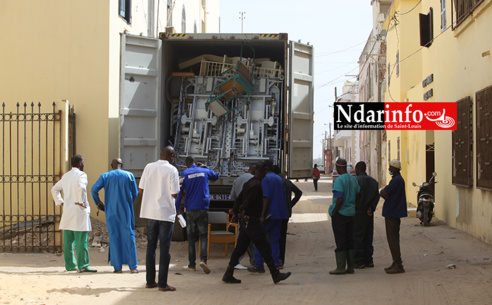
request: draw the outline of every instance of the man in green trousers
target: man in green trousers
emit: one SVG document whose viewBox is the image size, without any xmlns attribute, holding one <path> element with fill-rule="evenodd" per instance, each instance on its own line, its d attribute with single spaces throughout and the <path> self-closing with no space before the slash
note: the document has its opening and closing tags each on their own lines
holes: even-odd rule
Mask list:
<svg viewBox="0 0 492 305">
<path fill-rule="evenodd" d="M 91 231 L 90 212 L 90 208 L 87 196 L 87 192 L 86 188 L 88 183 L 87 176 L 83 171 L 84 167 L 84 159 L 79 155 L 74 155 L 71 160 L 72 169 L 63 176 L 53 187 L 51 191 L 54 201 L 57 206 L 63 206 L 63 213 L 60 222 L 59 228 L 64 230 L 64 249 L 65 267 L 67 271 L 74 271 L 78 269 L 78 272 L 98 272 L 96 270 L 89 268 L 88 237 L 88 232 Z M 63 189 L 64 198 L 60 195 Z M 74 256 L 74 246 L 75 248 L 76 260 Z"/>
</svg>

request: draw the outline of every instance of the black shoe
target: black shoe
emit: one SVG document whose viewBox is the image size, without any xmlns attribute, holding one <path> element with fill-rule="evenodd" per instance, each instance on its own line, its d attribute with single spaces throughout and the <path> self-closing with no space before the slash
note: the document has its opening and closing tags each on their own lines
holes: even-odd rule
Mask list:
<svg viewBox="0 0 492 305">
<path fill-rule="evenodd" d="M 233 284 L 237 284 L 241 283 L 241 280 L 237 279 L 231 274 L 229 276 L 226 272 L 223 277 L 222 280 L 223 282 Z"/>
<path fill-rule="evenodd" d="M 291 272 L 283 273 L 278 272 L 276 275 L 272 275 L 272 278 L 275 284 L 288 278 L 291 274 Z"/>
<path fill-rule="evenodd" d="M 400 264 L 396 264 L 392 267 L 394 268 L 390 268 L 386 270 L 385 270 L 387 274 L 394 274 L 405 273 L 405 271 L 402 265 Z"/>
<path fill-rule="evenodd" d="M 261 268 L 258 268 L 255 266 L 251 267 L 250 266 L 247 270 L 250 272 L 255 273 L 265 273 L 265 269 Z"/>
<path fill-rule="evenodd" d="M 237 279 L 233 276 L 234 272 L 234 266 L 228 266 L 228 267 L 226 270 L 226 271 L 223 276 L 222 281 L 226 283 L 237 284 L 241 283 L 241 280 Z"/>
<path fill-rule="evenodd" d="M 365 268 L 373 268 L 374 267 L 374 263 L 372 262 L 368 263 L 365 263 Z"/>
<path fill-rule="evenodd" d="M 359 269 L 363 269 L 367 266 L 362 262 L 357 262 L 354 264 L 354 268 Z"/>
</svg>

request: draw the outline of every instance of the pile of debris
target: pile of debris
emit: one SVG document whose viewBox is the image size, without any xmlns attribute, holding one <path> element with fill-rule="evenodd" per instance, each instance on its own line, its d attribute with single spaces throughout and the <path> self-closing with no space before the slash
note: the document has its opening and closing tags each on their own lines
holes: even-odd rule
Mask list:
<svg viewBox="0 0 492 305">
<path fill-rule="evenodd" d="M 91 218 L 92 230 L 89 234 L 89 244 L 93 247 L 106 250 L 99 250 L 103 252 L 108 249 L 109 243 L 109 237 L 107 228 L 106 224 L 94 218 Z M 146 249 L 147 243 L 147 237 L 144 233 L 144 231 L 137 228 L 135 235 L 136 245 L 138 249 Z"/>
</svg>

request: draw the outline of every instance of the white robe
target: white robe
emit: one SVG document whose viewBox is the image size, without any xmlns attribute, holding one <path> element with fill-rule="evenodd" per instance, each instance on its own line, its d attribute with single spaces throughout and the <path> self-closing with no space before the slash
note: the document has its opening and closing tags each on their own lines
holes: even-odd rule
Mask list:
<svg viewBox="0 0 492 305">
<path fill-rule="evenodd" d="M 63 205 L 63 213 L 61 219 L 59 228 L 63 230 L 80 231 L 91 231 L 90 212 L 90 208 L 87 196 L 87 191 L 86 189 L 88 182 L 86 174 L 77 168 L 73 167 L 70 171 L 63 175 L 63 176 L 52 188 L 51 192 L 56 205 Z M 77 203 L 83 203 L 85 208 L 79 205 L 74 204 Z M 61 193 L 62 189 L 64 194 L 64 198 L 62 198 Z"/>
</svg>

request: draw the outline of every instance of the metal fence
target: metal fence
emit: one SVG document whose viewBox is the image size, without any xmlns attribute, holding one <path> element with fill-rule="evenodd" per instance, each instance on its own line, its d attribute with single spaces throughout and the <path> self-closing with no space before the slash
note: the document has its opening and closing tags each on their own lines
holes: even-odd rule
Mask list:
<svg viewBox="0 0 492 305">
<path fill-rule="evenodd" d="M 43 112 L 51 108 L 42 107 L 41 103 L 33 104 L 16 105 L 16 111 L 6 112 L 6 106 L 4 102 L 0 119 L 0 133 L 2 149 L 0 158 L 2 162 L 0 182 L 2 209 L 0 216 L 0 252 L 35 252 L 46 251 L 50 252 L 61 251 L 61 232 L 57 229 L 60 219 L 61 211 L 59 207 L 55 207 L 51 194 L 51 187 L 61 178 L 62 134 L 62 112 L 56 110 L 56 104 L 52 103 L 52 112 Z M 74 118 L 73 110 L 70 115 Z M 68 129 L 75 131 L 73 127 Z"/>
</svg>

